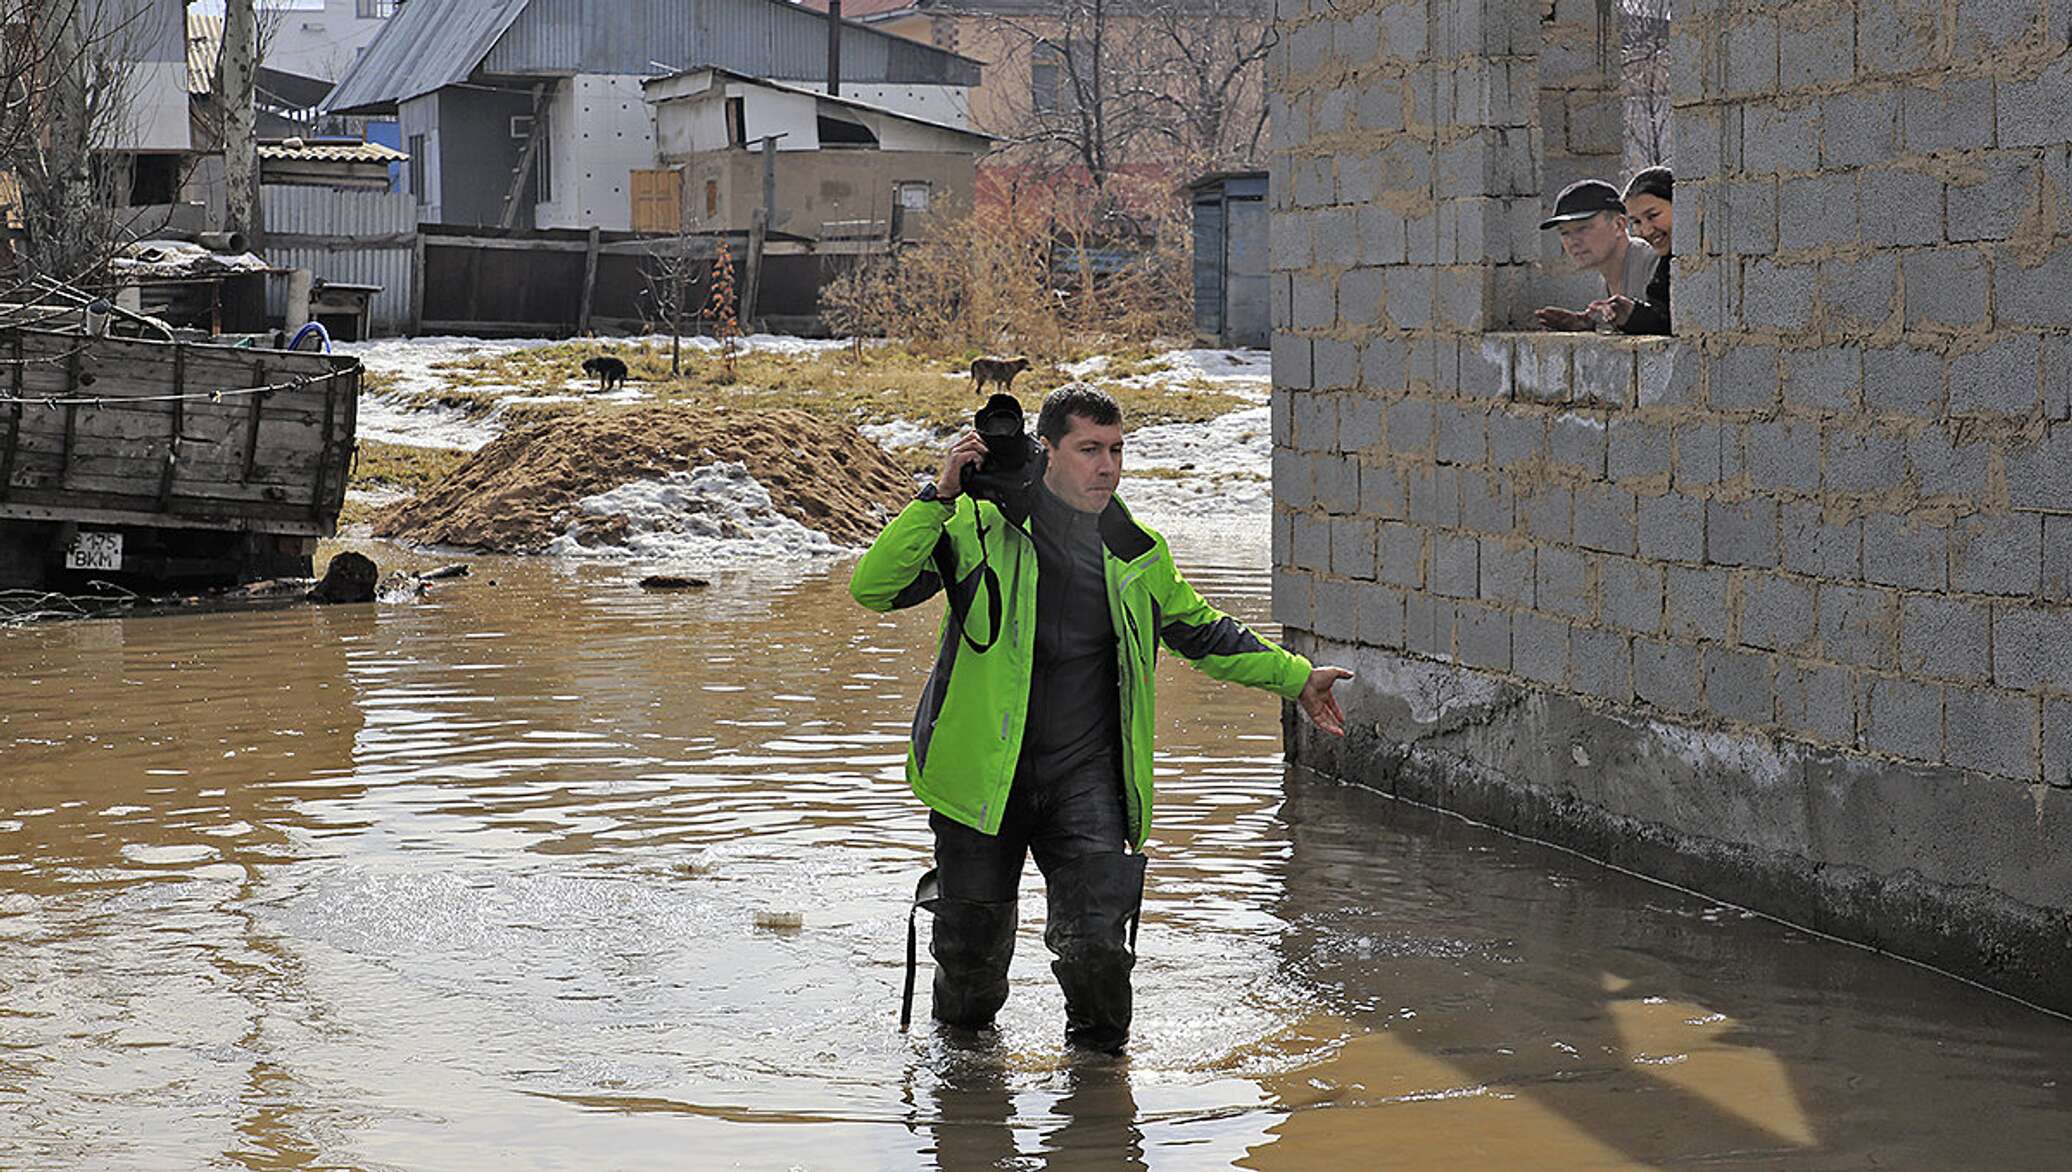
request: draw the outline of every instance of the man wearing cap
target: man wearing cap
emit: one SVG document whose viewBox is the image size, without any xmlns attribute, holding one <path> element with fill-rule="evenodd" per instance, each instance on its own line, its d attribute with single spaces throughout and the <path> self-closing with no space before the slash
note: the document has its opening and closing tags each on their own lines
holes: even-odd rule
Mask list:
<svg viewBox="0 0 2072 1172">
<path fill-rule="evenodd" d="M 1648 244 L 1629 235 L 1627 211 L 1616 187 L 1602 180 L 1586 179 L 1569 185 L 1559 193 L 1553 215 L 1540 223 L 1540 229 L 1557 229 L 1564 251 L 1579 269 L 1598 271 L 1604 280 L 1607 298 L 1622 297 L 1642 300 L 1656 259 Z M 1599 323 L 1587 312 L 1549 306 L 1536 311 L 1535 316 L 1542 328 L 1575 331 L 1592 329 Z"/>
</svg>

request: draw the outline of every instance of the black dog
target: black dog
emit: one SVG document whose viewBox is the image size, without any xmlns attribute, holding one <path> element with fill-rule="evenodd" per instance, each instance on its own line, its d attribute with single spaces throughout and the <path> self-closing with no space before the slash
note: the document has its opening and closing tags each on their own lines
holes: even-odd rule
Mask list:
<svg viewBox="0 0 2072 1172">
<path fill-rule="evenodd" d="M 586 359 L 582 364 L 582 369 L 587 374 L 595 376 L 598 380 L 600 391 L 610 391 L 615 389 L 626 379 L 628 372 L 627 364 L 619 358 L 608 355 L 599 355 Z"/>
</svg>

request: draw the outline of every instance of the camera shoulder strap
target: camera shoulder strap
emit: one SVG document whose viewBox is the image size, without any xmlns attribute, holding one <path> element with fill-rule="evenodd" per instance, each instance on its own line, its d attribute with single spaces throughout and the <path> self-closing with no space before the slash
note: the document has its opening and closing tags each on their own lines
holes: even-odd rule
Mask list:
<svg viewBox="0 0 2072 1172">
<path fill-rule="evenodd" d="M 946 599 L 961 636 L 974 653 L 984 654 L 998 643 L 1003 623 L 1001 588 L 998 574 L 990 565 L 985 543 L 986 529 L 982 519 L 976 521 L 980 553 L 979 586 L 987 595 L 989 634 L 983 644 L 973 639 L 968 630 L 968 610 L 959 606 L 953 546 L 950 541 L 939 541 L 933 551 L 936 570 L 943 584 Z"/>
</svg>

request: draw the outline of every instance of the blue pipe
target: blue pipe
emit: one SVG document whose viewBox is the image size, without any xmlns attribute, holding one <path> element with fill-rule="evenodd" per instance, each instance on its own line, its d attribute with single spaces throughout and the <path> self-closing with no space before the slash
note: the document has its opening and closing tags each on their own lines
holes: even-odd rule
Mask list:
<svg viewBox="0 0 2072 1172">
<path fill-rule="evenodd" d="M 313 333 L 322 339 L 322 353 L 332 353 L 332 344 L 327 330 L 320 322 L 310 321 L 300 328 L 286 348 L 292 351 L 302 350 L 302 341 Z"/>
</svg>

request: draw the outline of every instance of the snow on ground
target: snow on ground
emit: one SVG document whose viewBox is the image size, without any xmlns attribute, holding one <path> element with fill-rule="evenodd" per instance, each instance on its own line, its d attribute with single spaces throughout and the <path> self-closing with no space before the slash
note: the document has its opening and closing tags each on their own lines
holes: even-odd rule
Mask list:
<svg viewBox="0 0 2072 1172">
<path fill-rule="evenodd" d="M 949 435 L 924 422 L 904 419 L 896 419 L 884 422 L 859 425 L 858 433 L 889 451 L 930 444 L 943 444 Z"/>
<path fill-rule="evenodd" d="M 1146 427 L 1127 433 L 1121 496 L 1148 522 L 1161 528 L 1194 520 L 1262 527 L 1271 522 L 1271 428 L 1269 407 L 1243 409 L 1207 421 Z M 1189 474 L 1181 478 L 1132 476 L 1130 470 L 1167 469 Z"/>
<path fill-rule="evenodd" d="M 821 532 L 809 528 L 777 509 L 765 488 L 739 463 L 714 463 L 654 480 L 633 482 L 577 502 L 568 533 L 552 541 L 544 552 L 559 556 L 632 559 L 689 568 L 824 559 L 851 552 Z M 609 544 L 586 545 L 578 535 L 610 530 L 604 523 L 617 516 L 627 519 L 625 531 Z"/>
<path fill-rule="evenodd" d="M 1271 354 L 1263 350 L 1186 349 L 1166 351 L 1150 360 L 1153 370 L 1112 380 L 1121 385 L 1137 386 L 1204 383 L 1232 395 L 1263 403 L 1269 398 L 1271 387 Z M 1101 377 L 1114 363 L 1109 356 L 1098 355 L 1081 361 L 1067 364 L 1059 368 L 1076 379 Z"/>
</svg>

